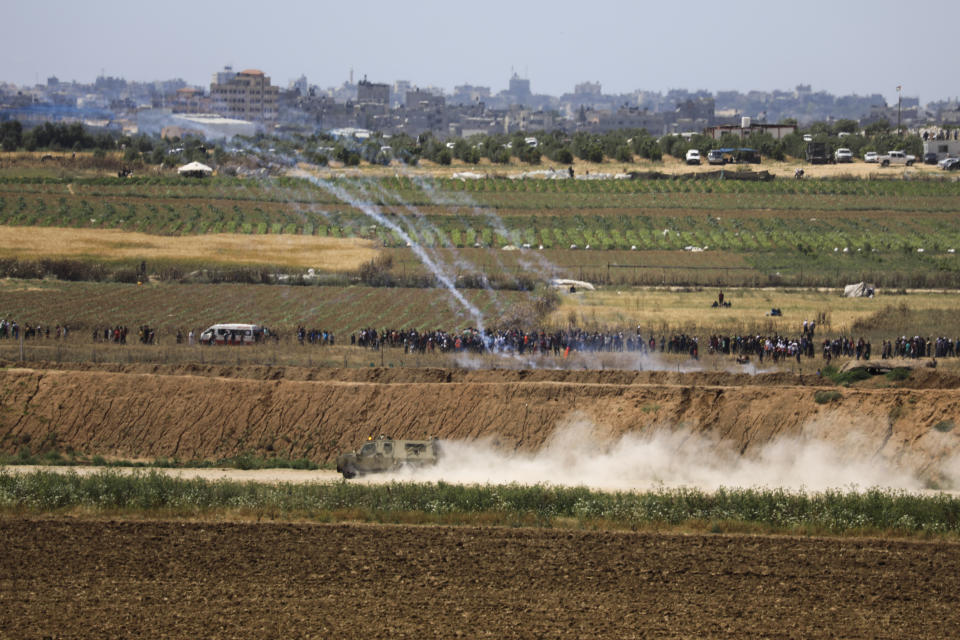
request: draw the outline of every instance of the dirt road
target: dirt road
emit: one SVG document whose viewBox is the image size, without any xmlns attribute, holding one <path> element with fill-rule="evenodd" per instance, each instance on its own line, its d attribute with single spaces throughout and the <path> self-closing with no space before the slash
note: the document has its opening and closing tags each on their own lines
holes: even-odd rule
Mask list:
<svg viewBox="0 0 960 640">
<path fill-rule="evenodd" d="M 187 638 L 210 637 L 478 638 L 649 638 L 944 638 L 960 627 L 960 544 L 895 541 L 633 534 L 490 528 L 88 521 L 65 518 L 24 519 L 0 518 L 0 636 L 7 638 L 83 638 L 98 637 Z"/>
</svg>

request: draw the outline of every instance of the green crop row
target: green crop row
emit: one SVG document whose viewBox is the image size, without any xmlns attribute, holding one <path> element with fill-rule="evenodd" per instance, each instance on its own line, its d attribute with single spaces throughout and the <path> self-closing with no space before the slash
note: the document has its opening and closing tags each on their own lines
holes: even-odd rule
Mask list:
<svg viewBox="0 0 960 640">
<path fill-rule="evenodd" d="M 483 516 L 487 520 L 556 526 L 573 520 L 583 526 L 627 527 L 712 525 L 716 528 L 749 525 L 765 531 L 800 533 L 937 535 L 955 537 L 960 533 L 960 499 L 947 494 L 919 495 L 876 489 L 860 492 L 838 490 L 812 494 L 775 489 L 722 489 L 712 493 L 691 489 L 606 493 L 582 488 L 509 485 L 462 486 L 444 483 L 371 485 L 347 483 L 268 484 L 174 478 L 157 472 L 124 475 L 111 470 L 84 476 L 71 473 L 36 472 L 23 475 L 0 470 L 0 507 L 8 510 L 46 512 L 78 508 L 114 512 L 166 511 L 175 515 L 195 515 L 205 510 L 268 511 L 279 517 L 330 520 L 343 512 L 381 522 L 408 521 L 416 513 L 421 521 L 470 522 Z"/>
</svg>

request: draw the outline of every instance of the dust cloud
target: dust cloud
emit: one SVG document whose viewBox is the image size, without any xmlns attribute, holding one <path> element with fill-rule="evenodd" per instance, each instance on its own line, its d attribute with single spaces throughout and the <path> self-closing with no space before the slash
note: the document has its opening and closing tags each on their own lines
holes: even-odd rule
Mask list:
<svg viewBox="0 0 960 640">
<path fill-rule="evenodd" d="M 782 488 L 796 491 L 863 490 L 875 487 L 911 491 L 922 490 L 926 485 L 916 469 L 905 468 L 881 457 L 862 454 L 866 449 L 852 434 L 848 442 L 839 444 L 816 438 L 782 438 L 760 448 L 753 455 L 742 455 L 730 444 L 712 440 L 682 429 L 625 435 L 618 438 L 608 437 L 601 427 L 580 415 L 560 426 L 547 444 L 534 454 L 505 451 L 493 440 L 441 442 L 443 456 L 438 466 L 392 474 L 390 479 L 429 482 L 441 481 L 460 484 L 540 484 L 564 486 L 584 486 L 599 490 L 627 491 L 685 487 L 713 491 L 719 488 Z M 942 477 L 960 480 L 960 457 L 944 465 Z M 812 425 L 811 432 L 818 431 L 817 425 Z"/>
</svg>

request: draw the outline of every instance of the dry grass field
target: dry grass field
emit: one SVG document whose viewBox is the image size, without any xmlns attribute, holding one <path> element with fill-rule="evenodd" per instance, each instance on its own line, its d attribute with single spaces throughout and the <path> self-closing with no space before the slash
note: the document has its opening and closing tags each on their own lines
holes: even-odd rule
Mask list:
<svg viewBox="0 0 960 640">
<path fill-rule="evenodd" d="M 162 236 L 108 229 L 0 226 L 0 257 L 24 259 L 51 258 L 93 259 L 106 261 L 141 260 L 151 261 L 160 260 L 197 261 L 221 265 L 272 265 L 340 272 L 352 271 L 379 254 L 372 241 L 356 238 L 339 238 L 285 234 L 281 235 L 210 234 L 199 236 Z"/>
<path fill-rule="evenodd" d="M 553 324 L 562 325 L 576 318 L 575 325 L 590 327 L 640 327 L 660 333 L 684 332 L 699 335 L 714 333 L 749 333 L 798 335 L 804 320 L 818 321 L 821 331 L 831 335 L 872 334 L 889 338 L 906 332 L 955 336 L 960 334 L 960 321 L 954 311 L 960 307 L 960 292 L 919 291 L 901 295 L 881 291 L 875 298 L 844 298 L 839 290 L 801 290 L 758 288 L 723 289 L 725 302 L 731 302 L 730 308 L 715 308 L 711 306 L 721 290 L 716 288 L 606 288 L 602 290 L 563 294 L 561 304 L 551 317 Z M 768 315 L 773 308 L 781 309 L 783 316 Z"/>
</svg>

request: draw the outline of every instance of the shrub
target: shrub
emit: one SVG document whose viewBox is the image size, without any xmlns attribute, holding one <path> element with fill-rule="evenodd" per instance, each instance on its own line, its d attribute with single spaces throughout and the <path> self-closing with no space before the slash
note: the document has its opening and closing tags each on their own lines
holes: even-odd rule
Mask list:
<svg viewBox="0 0 960 640">
<path fill-rule="evenodd" d="M 902 381 L 909 379 L 912 373 L 910 369 L 903 367 L 899 367 L 894 369 L 893 369 L 885 374 L 886 378 L 889 380 L 897 382 Z"/>
<path fill-rule="evenodd" d="M 842 398 L 842 393 L 836 390 L 820 390 L 815 392 L 814 397 L 815 402 L 819 404 L 827 404 Z"/>
<path fill-rule="evenodd" d="M 947 419 L 939 422 L 934 425 L 933 428 L 935 430 L 942 433 L 947 433 L 953 430 L 955 426 L 953 420 Z"/>
</svg>

